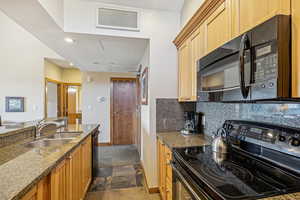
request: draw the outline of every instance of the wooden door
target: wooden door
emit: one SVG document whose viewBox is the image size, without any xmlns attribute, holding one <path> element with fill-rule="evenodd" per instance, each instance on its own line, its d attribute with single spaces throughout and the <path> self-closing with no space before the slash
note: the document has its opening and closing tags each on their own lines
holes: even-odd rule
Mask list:
<svg viewBox="0 0 300 200">
<path fill-rule="evenodd" d="M 292 49 L 292 97 L 296 98 L 300 97 L 300 57 L 299 59 L 300 51 L 300 1 L 298 0 L 292 0 Z"/>
<path fill-rule="evenodd" d="M 137 115 L 136 108 L 137 104 L 136 83 L 136 78 L 112 78 L 111 81 L 111 94 L 112 92 L 111 99 L 111 128 L 112 128 L 111 132 L 112 144 L 117 145 L 121 145 L 134 144 L 137 128 Z"/>
<path fill-rule="evenodd" d="M 68 108 L 68 120 L 69 124 L 75 124 L 76 122 L 77 110 L 77 106 L 76 102 L 77 102 L 76 96 L 76 92 L 71 90 L 68 90 L 67 106 Z"/>
<path fill-rule="evenodd" d="M 141 101 L 139 101 L 141 98 L 141 85 L 139 79 L 140 81 L 140 75 L 138 75 L 137 80 L 137 121 L 136 119 L 137 123 L 136 142 L 135 141 L 137 149 L 140 157 L 141 157 Z"/>
<path fill-rule="evenodd" d="M 187 101 L 191 101 L 192 100 L 192 96 L 193 80 L 191 79 L 192 69 L 192 68 L 190 64 L 190 40 L 187 40 L 178 50 L 178 57 L 179 77 L 179 99 L 177 99 L 181 102 Z"/>
<path fill-rule="evenodd" d="M 231 24 L 231 4 L 230 0 L 225 0 L 222 4 L 217 7 L 215 11 L 209 16 L 205 22 L 205 27 L 206 53 L 208 53 L 212 51 L 231 39 L 231 29 L 232 31 Z"/>
</svg>

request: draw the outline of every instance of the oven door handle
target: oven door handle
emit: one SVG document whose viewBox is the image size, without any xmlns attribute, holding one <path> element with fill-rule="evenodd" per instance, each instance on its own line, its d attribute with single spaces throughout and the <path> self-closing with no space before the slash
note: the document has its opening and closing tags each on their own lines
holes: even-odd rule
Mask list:
<svg viewBox="0 0 300 200">
<path fill-rule="evenodd" d="M 216 90 L 211 90 L 205 91 L 201 90 L 198 92 L 202 93 L 206 93 L 221 92 L 232 91 L 233 90 L 240 89 L 240 86 L 235 87 L 227 88 Z"/>
<path fill-rule="evenodd" d="M 242 95 L 245 100 L 248 96 L 250 87 L 245 85 L 245 52 L 250 46 L 250 42 L 249 38 L 247 34 L 244 34 L 242 37 L 240 45 L 239 59 L 240 77 L 240 86 Z"/>
<path fill-rule="evenodd" d="M 191 193 L 196 200 L 202 200 L 194 190 L 192 187 L 186 180 L 182 174 L 172 162 L 171 165 L 171 166 L 174 171 L 178 177 Z M 205 196 L 207 195 L 202 195 Z"/>
</svg>

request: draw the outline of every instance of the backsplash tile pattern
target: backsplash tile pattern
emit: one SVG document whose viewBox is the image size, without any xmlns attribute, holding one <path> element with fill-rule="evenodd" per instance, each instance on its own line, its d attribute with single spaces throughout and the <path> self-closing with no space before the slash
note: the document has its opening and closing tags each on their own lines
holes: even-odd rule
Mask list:
<svg viewBox="0 0 300 200">
<path fill-rule="evenodd" d="M 196 107 L 196 103 L 180 103 L 179 104 L 178 99 L 157 99 L 156 102 L 156 132 L 178 131 L 182 129 L 184 125 L 184 112 L 187 111 L 195 111 Z"/>
<path fill-rule="evenodd" d="M 205 114 L 206 118 L 205 133 L 210 135 L 218 129 L 222 125 L 224 121 L 228 119 L 245 120 L 257 121 L 266 122 L 296 127 L 300 127 L 300 104 L 239 104 L 217 103 L 211 103 L 197 102 L 197 112 L 202 112 Z"/>
</svg>

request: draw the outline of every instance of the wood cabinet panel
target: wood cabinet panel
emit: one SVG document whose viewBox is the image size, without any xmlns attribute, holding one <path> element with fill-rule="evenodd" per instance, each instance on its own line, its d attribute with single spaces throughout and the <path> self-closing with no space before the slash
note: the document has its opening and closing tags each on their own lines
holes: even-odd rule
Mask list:
<svg viewBox="0 0 300 200">
<path fill-rule="evenodd" d="M 231 6 L 231 2 L 230 0 L 226 0 L 221 4 L 216 9 L 207 19 L 204 23 L 205 23 L 205 33 L 206 49 L 206 53 L 208 53 L 217 48 L 226 42 L 231 38 L 231 9 L 230 4 Z"/>
<path fill-rule="evenodd" d="M 240 29 L 240 33 L 243 33 L 249 30 L 259 24 L 278 14 L 285 14 L 289 15 L 290 13 L 291 7 L 290 0 L 253 0 L 249 1 L 239 0 L 239 11 Z"/>
<path fill-rule="evenodd" d="M 27 193 L 27 194 L 23 196 L 21 200 L 37 200 L 37 186 L 35 186 L 28 192 Z"/>
<path fill-rule="evenodd" d="M 67 162 L 63 161 L 51 172 L 51 200 L 66 199 L 66 163 Z"/>
<path fill-rule="evenodd" d="M 172 154 L 170 149 L 160 141 L 157 142 L 158 150 L 158 164 L 159 170 L 158 168 L 159 174 L 159 188 L 161 196 L 163 200 L 172 200 L 172 168 L 170 164 L 170 162 L 172 158 Z"/>
<path fill-rule="evenodd" d="M 190 49 L 189 42 L 191 41 L 187 41 L 179 48 L 178 53 L 179 75 L 179 101 L 189 101 L 191 100 L 192 92 L 192 82 L 191 78 L 192 68 L 190 65 Z"/>
</svg>

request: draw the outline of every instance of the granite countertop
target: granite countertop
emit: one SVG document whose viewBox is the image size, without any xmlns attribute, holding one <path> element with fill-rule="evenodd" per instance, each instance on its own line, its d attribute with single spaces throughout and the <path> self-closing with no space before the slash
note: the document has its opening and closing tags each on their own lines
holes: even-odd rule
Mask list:
<svg viewBox="0 0 300 200">
<path fill-rule="evenodd" d="M 28 129 L 33 129 L 39 120 L 34 120 L 36 121 L 20 122 L 3 122 L 1 127 L 0 125 L 0 137 L 4 137 L 8 135 L 12 135 L 17 133 L 22 132 Z M 64 120 L 66 120 L 66 118 L 64 117 L 58 117 L 56 118 L 48 118 L 44 120 L 47 122 L 56 122 Z"/>
<path fill-rule="evenodd" d="M 175 131 L 173 132 L 162 132 L 157 134 L 158 139 L 160 140 L 170 148 L 170 149 L 178 147 L 182 147 L 199 146 L 209 145 L 211 143 L 211 139 L 210 137 L 203 134 L 202 134 L 187 136 L 182 135 L 179 131 Z"/>
<path fill-rule="evenodd" d="M 17 144 L 11 145 L 0 149 L 0 181 L 0 200 L 5 200 L 18 199 L 22 196 L 34 185 L 44 177 L 49 174 L 54 167 L 62 160 L 88 136 L 99 126 L 97 125 L 70 125 L 62 131 L 82 131 L 82 133 L 70 142 L 60 146 L 52 147 L 33 148 L 27 147 L 23 144 L 30 142 L 27 139 Z"/>
<path fill-rule="evenodd" d="M 1 126 L 0 127 L 0 137 L 3 137 L 8 135 L 9 134 L 14 134 L 20 132 L 22 132 L 27 129 L 33 129 L 35 126 L 35 122 L 25 122 L 21 123 L 10 123 L 4 124 Z"/>
</svg>

